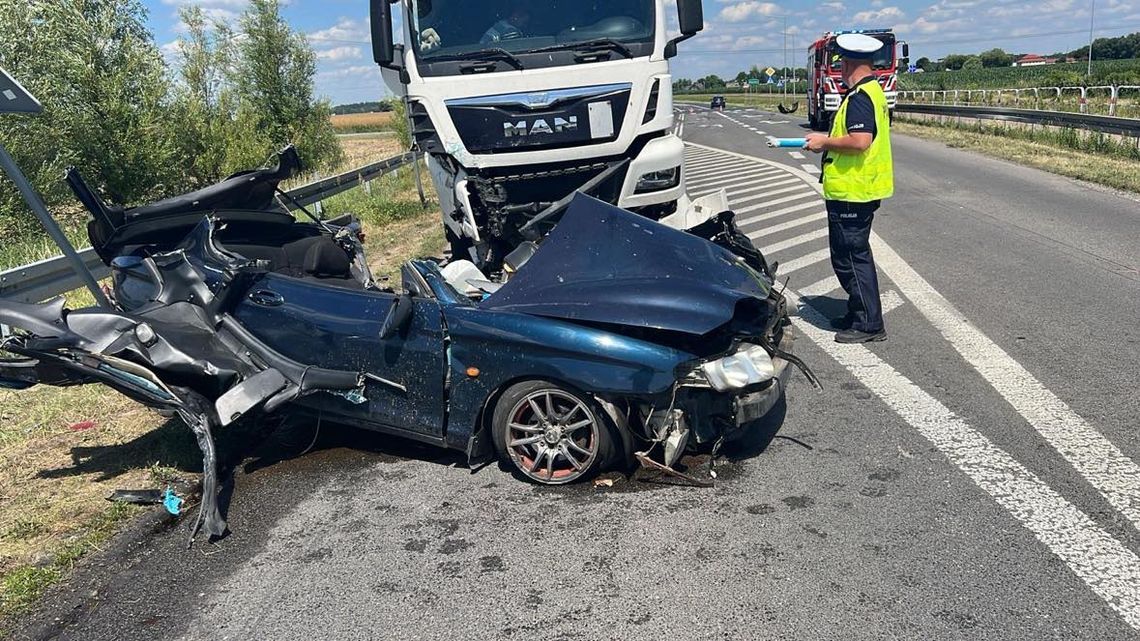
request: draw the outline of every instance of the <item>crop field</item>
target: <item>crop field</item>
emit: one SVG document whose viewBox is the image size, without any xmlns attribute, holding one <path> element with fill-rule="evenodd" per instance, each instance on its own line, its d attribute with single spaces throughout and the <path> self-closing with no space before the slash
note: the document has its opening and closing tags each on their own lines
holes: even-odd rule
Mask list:
<svg viewBox="0 0 1140 641">
<path fill-rule="evenodd" d="M 1011 88 L 1088 85 L 1092 86 L 1112 84 L 1123 85 L 1140 85 L 1140 59 L 1093 61 L 1092 77 L 1086 79 L 1087 64 L 1082 62 L 1020 68 L 1010 67 L 934 72 L 915 74 L 899 74 L 899 90 L 934 90 Z"/>
<path fill-rule="evenodd" d="M 395 117 L 395 112 L 372 112 L 370 113 L 363 113 L 336 115 L 331 116 L 332 124 L 337 133 L 364 133 L 386 131 L 391 130 Z"/>
</svg>

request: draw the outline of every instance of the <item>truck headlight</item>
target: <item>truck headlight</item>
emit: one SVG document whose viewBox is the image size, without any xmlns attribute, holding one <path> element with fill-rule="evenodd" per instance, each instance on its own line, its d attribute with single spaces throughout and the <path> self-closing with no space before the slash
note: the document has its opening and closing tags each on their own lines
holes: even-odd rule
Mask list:
<svg viewBox="0 0 1140 641">
<path fill-rule="evenodd" d="M 772 379 L 775 375 L 775 367 L 767 351 L 756 345 L 748 345 L 733 355 L 705 363 L 700 368 L 711 386 L 718 391 L 722 392 L 740 389 Z"/>
<path fill-rule="evenodd" d="M 638 181 L 635 192 L 637 194 L 659 191 L 676 187 L 680 184 L 681 167 L 675 167 L 670 169 L 642 174 Z"/>
</svg>

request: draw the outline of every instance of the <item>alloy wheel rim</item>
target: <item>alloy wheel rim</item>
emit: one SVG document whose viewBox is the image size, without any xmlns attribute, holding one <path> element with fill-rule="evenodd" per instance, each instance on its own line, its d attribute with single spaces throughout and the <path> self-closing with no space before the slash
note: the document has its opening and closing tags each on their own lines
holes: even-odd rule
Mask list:
<svg viewBox="0 0 1140 641">
<path fill-rule="evenodd" d="M 516 467 L 527 477 L 544 484 L 563 484 L 579 479 L 590 469 L 598 454 L 599 428 L 597 417 L 581 400 L 565 392 L 553 389 L 545 389 L 531 393 L 517 403 L 511 410 L 507 433 L 507 450 Z"/>
</svg>

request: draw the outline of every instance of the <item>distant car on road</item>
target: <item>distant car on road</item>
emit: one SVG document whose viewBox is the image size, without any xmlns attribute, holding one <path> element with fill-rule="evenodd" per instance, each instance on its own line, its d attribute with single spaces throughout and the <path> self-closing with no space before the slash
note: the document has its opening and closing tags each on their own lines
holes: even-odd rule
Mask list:
<svg viewBox="0 0 1140 641">
<path fill-rule="evenodd" d="M 717 110 L 724 110 L 726 106 L 726 102 L 724 96 L 714 96 L 711 100 L 710 109 Z"/>
</svg>

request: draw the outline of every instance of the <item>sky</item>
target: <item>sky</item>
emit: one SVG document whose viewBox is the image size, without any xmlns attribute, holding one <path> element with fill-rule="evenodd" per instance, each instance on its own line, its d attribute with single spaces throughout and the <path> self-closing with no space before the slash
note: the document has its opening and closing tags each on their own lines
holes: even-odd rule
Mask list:
<svg viewBox="0 0 1140 641">
<path fill-rule="evenodd" d="M 785 59 L 784 26 L 786 22 L 788 62 L 801 64 L 809 42 L 828 30 L 893 27 L 900 39 L 910 42 L 912 60 L 925 56 L 935 60 L 949 53 L 975 53 L 998 46 L 1013 53 L 1051 53 L 1074 50 L 1088 43 L 1091 10 L 1095 8 L 1092 24 L 1097 38 L 1140 31 L 1140 0 L 1040 0 L 1033 2 L 1002 0 L 855 0 L 762 2 L 757 0 L 704 0 L 705 31 L 682 45 L 671 69 L 675 77 L 697 78 L 712 74 L 730 78 L 753 65 L 781 67 Z M 335 104 L 376 100 L 389 95 L 371 58 L 367 20 L 368 0 L 286 0 L 282 15 L 297 30 L 307 35 L 318 57 L 317 91 Z M 180 5 L 197 4 L 213 17 L 233 23 L 248 0 L 142 0 L 148 9 L 151 31 L 169 57 L 183 29 L 177 15 Z M 676 24 L 674 0 L 667 0 L 671 26 Z"/>
</svg>

